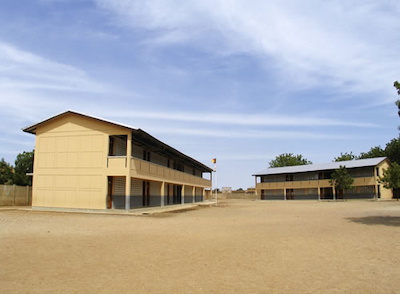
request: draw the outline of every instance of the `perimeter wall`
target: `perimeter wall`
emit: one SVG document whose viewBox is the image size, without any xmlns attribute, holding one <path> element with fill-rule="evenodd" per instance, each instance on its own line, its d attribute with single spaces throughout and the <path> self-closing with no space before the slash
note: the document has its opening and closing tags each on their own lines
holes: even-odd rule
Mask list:
<svg viewBox="0 0 400 294">
<path fill-rule="evenodd" d="M 32 200 L 32 187 L 28 186 L 5 185 L 0 185 L 0 206 L 31 206 Z"/>
</svg>

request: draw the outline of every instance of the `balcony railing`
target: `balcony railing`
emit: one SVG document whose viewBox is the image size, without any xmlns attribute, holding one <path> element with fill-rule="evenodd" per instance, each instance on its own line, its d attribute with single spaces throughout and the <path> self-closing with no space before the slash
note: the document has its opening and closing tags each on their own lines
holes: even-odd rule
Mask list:
<svg viewBox="0 0 400 294">
<path fill-rule="evenodd" d="M 211 187 L 211 181 L 203 178 L 179 171 L 146 161 L 135 158 L 131 158 L 131 177 L 135 177 L 153 180 L 160 181 L 165 181 L 170 183 L 190 185 L 192 186 Z"/>
<path fill-rule="evenodd" d="M 110 169 L 119 170 L 117 169 L 122 169 L 126 168 L 128 163 L 127 161 L 127 157 L 125 156 L 108 156 L 107 159 L 107 168 Z"/>
</svg>

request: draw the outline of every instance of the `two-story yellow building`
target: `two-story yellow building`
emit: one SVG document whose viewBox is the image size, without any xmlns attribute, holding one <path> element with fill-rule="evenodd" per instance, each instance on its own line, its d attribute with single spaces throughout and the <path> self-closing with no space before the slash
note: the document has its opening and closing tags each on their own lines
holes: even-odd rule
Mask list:
<svg viewBox="0 0 400 294">
<path fill-rule="evenodd" d="M 211 193 L 212 169 L 162 142 L 142 130 L 121 124 L 72 111 L 66 111 L 22 130 L 36 135 L 34 162 L 32 206 L 39 207 L 93 209 L 130 209 L 134 208 L 200 202 Z M 209 179 L 202 177 L 209 173 Z"/>
<path fill-rule="evenodd" d="M 388 160 L 384 157 L 376 158 L 326 163 L 328 164 L 317 164 L 270 168 L 254 174 L 257 194 L 262 200 L 299 200 L 308 199 L 313 200 L 336 199 L 336 193 L 330 183 L 331 174 L 341 166 L 345 166 L 351 176 L 354 178 L 353 189 L 345 192 L 345 198 L 350 199 L 372 199 L 376 198 L 388 199 L 392 199 L 392 191 L 383 187 L 378 181 L 379 177 L 383 175 L 383 170 L 388 168 L 390 164 Z"/>
</svg>

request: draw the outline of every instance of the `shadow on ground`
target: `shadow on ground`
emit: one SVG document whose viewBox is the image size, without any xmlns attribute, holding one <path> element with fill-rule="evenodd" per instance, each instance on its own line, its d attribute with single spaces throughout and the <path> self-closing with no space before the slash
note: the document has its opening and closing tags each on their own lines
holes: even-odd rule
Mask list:
<svg viewBox="0 0 400 294">
<path fill-rule="evenodd" d="M 357 223 L 368 225 L 377 225 L 396 226 L 394 227 L 399 226 L 400 228 L 400 217 L 390 216 L 367 216 L 369 217 L 353 218 L 346 218 L 350 221 Z"/>
</svg>

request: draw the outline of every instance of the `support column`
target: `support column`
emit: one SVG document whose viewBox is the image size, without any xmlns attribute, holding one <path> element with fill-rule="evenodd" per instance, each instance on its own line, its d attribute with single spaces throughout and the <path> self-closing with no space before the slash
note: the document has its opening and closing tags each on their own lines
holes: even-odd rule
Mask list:
<svg viewBox="0 0 400 294">
<path fill-rule="evenodd" d="M 181 204 L 182 204 L 186 203 L 184 202 L 185 194 L 185 185 L 182 185 L 182 188 L 181 195 L 182 193 L 181 198 Z"/>
<path fill-rule="evenodd" d="M 130 209 L 130 205 L 131 187 L 131 177 L 129 176 L 126 177 L 125 186 L 125 210 L 129 210 Z"/>
<path fill-rule="evenodd" d="M 161 185 L 160 193 L 161 201 L 161 206 L 164 206 L 165 205 L 164 201 L 165 197 L 165 182 L 162 182 Z"/>
<path fill-rule="evenodd" d="M 257 176 L 255 176 L 255 187 L 254 185 L 255 189 L 255 198 L 258 199 L 258 195 L 257 184 Z"/>
<path fill-rule="evenodd" d="M 196 188 L 197 187 L 193 186 L 192 191 L 192 202 L 195 203 L 196 192 Z"/>
<path fill-rule="evenodd" d="M 284 188 L 284 200 L 287 200 L 287 196 L 286 191 L 288 189 Z"/>
<path fill-rule="evenodd" d="M 130 208 L 131 188 L 131 164 L 132 144 L 132 132 L 130 132 L 127 136 L 127 141 L 126 160 L 126 172 L 125 201 L 125 210 L 129 210 Z"/>
</svg>

